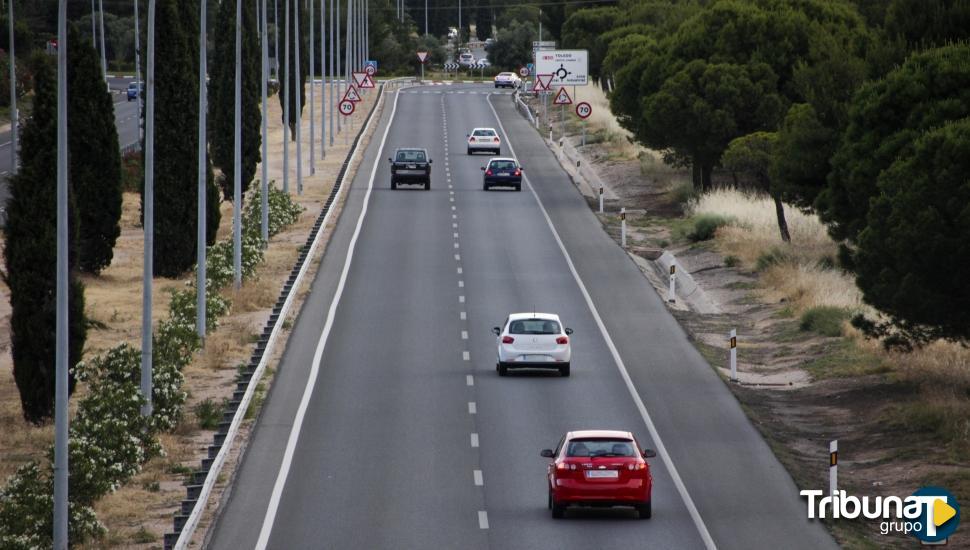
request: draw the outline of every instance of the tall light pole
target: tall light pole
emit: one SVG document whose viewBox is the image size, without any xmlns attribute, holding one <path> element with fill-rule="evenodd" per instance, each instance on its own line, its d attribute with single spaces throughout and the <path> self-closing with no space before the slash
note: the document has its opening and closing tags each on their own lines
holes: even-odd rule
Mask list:
<svg viewBox="0 0 970 550">
<path fill-rule="evenodd" d="M 275 42 L 274 51 L 274 72 L 278 85 L 280 85 L 279 72 L 280 63 L 279 58 L 279 37 L 280 31 L 278 23 L 278 0 L 274 0 L 274 24 L 275 28 L 274 37 Z"/>
<path fill-rule="evenodd" d="M 95 0 L 91 0 L 91 17 L 92 39 L 92 47 L 97 48 L 97 42 L 96 7 Z"/>
<path fill-rule="evenodd" d="M 104 17 L 103 0 L 98 0 L 99 4 L 99 16 L 100 38 L 100 48 L 103 78 L 107 81 L 107 72 L 106 59 L 105 40 Z"/>
<path fill-rule="evenodd" d="M 310 88 L 309 93 L 310 115 L 310 145 L 309 149 L 310 161 L 310 175 L 315 174 L 315 107 L 314 103 L 315 99 L 315 48 L 314 13 L 315 9 L 314 0 L 308 0 L 310 9 L 309 12 L 310 21 L 309 52 L 309 74 Z"/>
<path fill-rule="evenodd" d="M 135 63 L 136 73 L 135 78 L 138 89 L 136 95 L 136 100 L 137 122 L 138 127 L 139 141 L 143 138 L 142 105 L 143 85 L 141 80 L 140 55 L 140 31 L 139 27 L 140 25 L 138 7 L 141 0 L 133 0 L 134 8 L 134 16 L 135 32 L 134 36 L 135 52 Z"/>
<path fill-rule="evenodd" d="M 18 129 L 19 121 L 17 105 L 16 82 L 15 34 L 14 29 L 14 0 L 8 0 L 8 7 L 9 59 L 10 103 L 11 133 L 11 174 L 16 174 L 18 166 Z"/>
<path fill-rule="evenodd" d="M 144 402 L 141 412 L 144 417 L 152 414 L 152 306 L 154 211 L 154 143 L 155 63 L 155 12 L 156 0 L 149 0 L 147 47 L 146 106 L 145 155 L 144 208 L 143 228 L 144 232 L 142 344 L 140 388 Z"/>
<path fill-rule="evenodd" d="M 262 104 L 261 123 L 262 128 L 261 183 L 261 236 L 264 243 L 268 243 L 268 132 L 268 96 L 267 84 L 269 69 L 268 64 L 267 5 L 266 0 L 261 0 L 261 26 L 260 30 L 261 38 L 261 100 Z"/>
<path fill-rule="evenodd" d="M 206 334 L 206 295 L 207 291 L 206 258 L 206 206 L 207 164 L 206 149 L 207 85 L 206 81 L 207 65 L 207 50 L 206 46 L 207 24 L 207 2 L 201 1 L 200 7 L 199 60 L 199 94 L 198 101 L 199 115 L 198 119 L 197 202 L 197 265 L 196 269 L 197 309 L 196 330 L 200 341 L 204 341 Z"/>
<path fill-rule="evenodd" d="M 68 347 L 69 343 L 68 306 L 68 152 L 67 127 L 68 123 L 67 100 L 67 63 L 66 0 L 59 0 L 58 20 L 57 87 L 57 204 L 56 298 L 55 415 L 54 484 L 53 541 L 55 550 L 68 550 L 68 384 Z"/>
<path fill-rule="evenodd" d="M 235 37 L 235 76 L 234 99 L 234 180 L 233 203 L 233 248 L 234 286 L 237 291 L 241 288 L 241 200 L 241 133 L 242 129 L 241 114 L 242 64 L 242 0 L 236 0 Z"/>
<path fill-rule="evenodd" d="M 287 76 L 279 80 L 284 94 L 284 113 L 283 136 L 284 140 L 283 155 L 284 159 L 283 166 L 283 191 L 289 194 L 289 142 L 291 138 L 290 129 L 290 78 L 290 36 L 290 4 L 291 0 L 285 0 L 284 15 L 284 70 Z"/>
<path fill-rule="evenodd" d="M 303 191 L 302 172 L 302 145 L 301 128 L 303 104 L 302 101 L 304 90 L 302 79 L 300 61 L 300 46 L 301 38 L 300 34 L 299 13 L 300 4 L 299 0 L 294 0 L 294 13 L 293 24 L 295 40 L 294 43 L 294 66 L 293 77 L 295 92 L 294 97 L 296 104 L 296 145 L 297 193 L 301 195 Z"/>
<path fill-rule="evenodd" d="M 425 36 L 429 35 L 428 14 L 428 0 L 425 0 L 424 14 L 425 30 Z"/>
<path fill-rule="evenodd" d="M 334 61 L 335 57 L 334 36 L 334 21 L 335 17 L 334 10 L 334 0 L 329 0 L 329 12 L 330 16 L 329 29 L 329 97 L 329 143 L 332 148 L 334 144 L 334 104 L 336 103 L 335 88 L 335 74 L 334 70 L 335 66 Z M 339 39 L 337 43 L 339 46 Z"/>
<path fill-rule="evenodd" d="M 327 69 L 326 46 L 326 0 L 320 0 L 320 38 L 321 88 L 321 127 L 320 132 L 321 154 L 321 160 L 326 159 L 326 125 L 327 119 L 325 99 L 326 97 L 326 81 Z"/>
<path fill-rule="evenodd" d="M 340 19 L 340 0 L 336 0 L 336 44 L 339 49 L 340 43 L 340 36 L 341 32 Z M 341 65 L 341 57 L 339 53 L 336 56 L 336 75 L 339 75 L 342 79 L 343 75 Z M 342 84 L 340 80 L 337 83 L 337 93 L 334 97 L 334 101 L 340 101 Z M 337 131 L 340 132 L 342 127 L 342 117 L 337 117 Z"/>
</svg>

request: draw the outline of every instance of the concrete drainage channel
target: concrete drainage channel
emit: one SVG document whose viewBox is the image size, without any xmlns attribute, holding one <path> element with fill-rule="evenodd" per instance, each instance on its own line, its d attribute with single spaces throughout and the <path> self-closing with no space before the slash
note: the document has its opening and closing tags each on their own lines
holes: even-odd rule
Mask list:
<svg viewBox="0 0 970 550">
<path fill-rule="evenodd" d="M 265 370 L 269 354 L 282 328 L 282 321 L 288 314 L 295 297 L 293 290 L 298 285 L 309 266 L 307 259 L 312 256 L 319 242 L 323 228 L 343 187 L 346 173 L 357 151 L 361 138 L 367 130 L 388 83 L 400 83 L 408 79 L 396 79 L 380 85 L 374 106 L 361 126 L 339 171 L 332 190 L 316 220 L 274 307 L 264 328 L 256 343 L 246 368 L 237 375 L 236 388 L 224 411 L 206 458 L 201 461 L 201 467 L 190 475 L 186 488 L 186 496 L 174 518 L 174 532 L 164 534 L 164 550 L 186 548 L 192 537 L 254 393 L 255 387 Z"/>
</svg>

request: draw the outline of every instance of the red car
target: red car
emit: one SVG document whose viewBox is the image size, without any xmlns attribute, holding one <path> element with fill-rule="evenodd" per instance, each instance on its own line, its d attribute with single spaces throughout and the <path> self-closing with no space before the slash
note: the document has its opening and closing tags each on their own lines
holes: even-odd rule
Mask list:
<svg viewBox="0 0 970 550">
<path fill-rule="evenodd" d="M 555 451 L 548 449 L 541 451 L 541 456 L 554 459 L 548 466 L 548 506 L 551 510 L 553 518 L 564 518 L 567 506 L 593 506 L 598 507 L 631 506 L 637 510 L 641 519 L 651 518 L 651 501 L 652 479 L 649 464 L 643 459 L 657 456 L 654 451 L 641 448 L 631 432 L 610 430 L 585 430 L 569 432 L 563 437 Z"/>
</svg>

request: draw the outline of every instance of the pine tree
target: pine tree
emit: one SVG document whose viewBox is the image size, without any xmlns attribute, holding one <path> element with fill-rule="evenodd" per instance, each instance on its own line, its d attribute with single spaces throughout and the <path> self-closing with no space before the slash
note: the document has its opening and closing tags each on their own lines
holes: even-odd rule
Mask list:
<svg viewBox="0 0 970 550">
<path fill-rule="evenodd" d="M 232 200 L 234 180 L 234 136 L 235 68 L 236 64 L 235 51 L 236 0 L 223 0 L 219 8 L 209 90 L 209 142 L 213 164 L 222 170 L 220 186 L 227 200 Z M 242 190 L 244 194 L 253 179 L 260 156 L 261 134 L 260 88 L 261 68 L 261 55 L 254 2 L 244 1 L 242 5 L 242 76 L 241 107 L 242 129 L 241 141 L 242 151 Z"/>
<path fill-rule="evenodd" d="M 155 135 L 154 198 L 154 264 L 156 276 L 176 277 L 188 270 L 196 262 L 197 194 L 198 131 L 198 15 L 191 12 L 199 8 L 177 0 L 162 0 L 156 6 Z M 210 168 L 208 176 L 209 185 L 207 239 L 210 244 L 214 241 L 219 222 L 218 200 L 213 200 L 214 187 Z"/>
<path fill-rule="evenodd" d="M 5 281 L 10 290 L 11 314 L 11 336 L 14 376 L 21 398 L 23 413 L 27 421 L 39 423 L 53 415 L 55 390 L 57 217 L 57 79 L 51 58 L 44 54 L 35 54 L 30 61 L 35 93 L 32 116 L 26 121 L 21 137 L 21 153 L 22 165 L 18 174 L 11 179 L 4 255 L 6 263 Z M 86 336 L 83 289 L 75 274 L 77 263 L 77 215 L 73 202 L 74 194 L 69 191 L 69 270 L 69 364 L 73 365 L 80 360 Z M 69 374 L 69 392 L 73 392 L 75 378 Z"/>
<path fill-rule="evenodd" d="M 115 125 L 112 99 L 105 88 L 101 73 L 100 57 L 88 41 L 81 38 L 75 27 L 71 25 L 68 36 L 68 90 L 70 177 L 79 216 L 79 267 L 84 272 L 98 273 L 111 263 L 114 245 L 120 233 L 119 222 L 122 210 L 121 163 L 118 137 Z"/>
<path fill-rule="evenodd" d="M 301 112 L 306 102 L 306 80 L 309 70 L 309 57 L 307 40 L 308 34 L 308 15 L 299 0 L 281 0 L 279 8 L 280 26 L 280 92 L 278 96 L 281 108 L 284 104 L 285 96 L 282 92 L 284 88 L 284 82 L 288 84 L 290 99 L 290 118 L 289 122 L 291 139 L 295 139 L 295 128 L 297 113 Z M 290 70 L 295 70 L 296 59 L 295 55 L 296 35 L 294 22 L 296 18 L 295 11 L 299 9 L 300 37 L 300 86 L 299 103 L 297 103 L 296 89 L 294 89 L 292 73 L 288 72 L 285 65 L 285 40 L 286 36 L 285 5 L 286 1 L 290 1 L 290 17 L 289 21 L 290 33 Z M 342 19 L 341 32 L 345 32 Z"/>
</svg>

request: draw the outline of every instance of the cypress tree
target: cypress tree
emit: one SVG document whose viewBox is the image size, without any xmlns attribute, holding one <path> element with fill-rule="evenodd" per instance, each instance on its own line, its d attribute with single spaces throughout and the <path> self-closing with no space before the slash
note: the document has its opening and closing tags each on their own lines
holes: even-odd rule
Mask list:
<svg viewBox="0 0 970 550">
<path fill-rule="evenodd" d="M 32 115 L 25 123 L 21 137 L 21 169 L 11 180 L 4 255 L 6 264 L 5 281 L 10 290 L 11 314 L 11 338 L 15 380 L 20 394 L 25 420 L 36 423 L 53 416 L 55 391 L 57 216 L 57 82 L 54 67 L 49 56 L 37 53 L 30 60 L 35 92 Z M 73 202 L 74 194 L 69 192 L 69 309 L 69 364 L 73 365 L 80 360 L 86 334 L 83 289 L 75 274 L 77 263 L 77 215 Z M 73 392 L 75 383 L 73 375 L 69 375 L 69 392 Z"/>
<path fill-rule="evenodd" d="M 299 96 L 295 95 L 297 91 L 293 86 L 292 77 L 288 72 L 285 65 L 285 42 L 286 38 L 285 27 L 285 0 L 281 0 L 279 8 L 279 14 L 281 26 L 279 61 L 280 79 L 280 92 L 278 96 L 281 108 L 284 104 L 284 82 L 289 83 L 290 107 L 290 118 L 289 123 L 291 139 L 295 139 L 295 126 L 298 112 L 302 112 L 306 99 L 306 80 L 309 70 L 309 52 L 307 44 L 308 30 L 308 15 L 299 0 L 291 0 L 289 25 L 290 29 L 290 70 L 295 70 L 295 47 L 296 43 L 295 10 L 299 10 L 300 34 L 300 79 Z M 343 26 L 345 20 L 341 20 L 341 32 L 346 32 Z"/>
<path fill-rule="evenodd" d="M 234 180 L 234 147 L 235 55 L 236 0 L 223 0 L 219 7 L 219 14 L 216 20 L 216 34 L 209 92 L 209 135 L 210 151 L 213 164 L 221 169 L 222 177 L 219 183 L 226 200 L 232 200 Z M 242 76 L 241 107 L 242 129 L 241 143 L 242 149 L 242 190 L 244 194 L 255 174 L 257 165 L 260 160 L 261 132 L 260 89 L 261 67 L 261 55 L 254 2 L 244 1 L 242 5 Z"/>
<path fill-rule="evenodd" d="M 84 272 L 98 273 L 111 263 L 114 245 L 120 233 L 119 221 L 122 209 L 122 180 L 119 142 L 115 125 L 112 99 L 106 89 L 101 74 L 100 57 L 89 41 L 82 39 L 73 24 L 69 29 L 68 72 L 69 92 L 68 101 L 69 123 L 70 177 L 79 216 L 79 267 Z"/>
<path fill-rule="evenodd" d="M 196 195 L 198 153 L 197 149 L 198 99 L 198 16 L 192 14 L 187 2 L 175 0 L 161 0 L 156 5 L 156 38 L 155 105 L 155 156 L 154 177 L 155 231 L 153 256 L 156 276 L 177 277 L 196 264 Z M 211 168 L 208 175 L 209 185 L 207 236 L 210 245 L 214 241 L 219 222 L 218 199 L 213 200 L 213 192 L 219 194 L 212 182 Z"/>
</svg>

